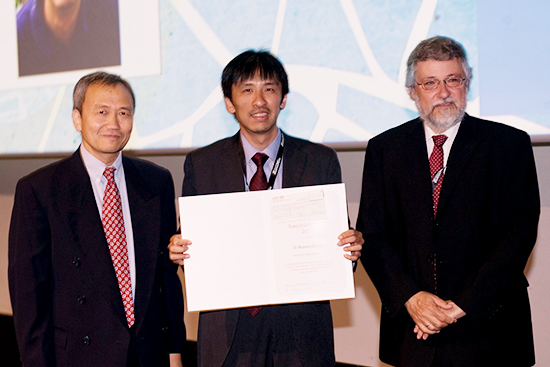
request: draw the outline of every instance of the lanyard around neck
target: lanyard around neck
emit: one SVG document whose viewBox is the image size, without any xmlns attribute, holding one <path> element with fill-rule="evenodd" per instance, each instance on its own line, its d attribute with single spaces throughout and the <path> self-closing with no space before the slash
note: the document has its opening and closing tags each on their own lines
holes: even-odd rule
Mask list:
<svg viewBox="0 0 550 367">
<path fill-rule="evenodd" d="M 267 190 L 273 189 L 276 178 L 279 171 L 283 156 L 284 148 L 284 134 L 281 133 L 281 139 L 278 151 L 276 157 L 275 162 L 272 169 L 268 183 Z M 246 164 L 244 156 L 244 151 L 242 147 L 242 142 L 241 142 L 239 151 L 239 155 L 241 156 L 242 167 L 243 169 L 243 173 L 245 177 L 245 182 L 248 185 L 246 178 Z"/>
<path fill-rule="evenodd" d="M 274 184 L 278 173 L 283 156 L 284 146 L 284 134 L 281 134 L 281 139 L 280 144 L 276 158 L 268 183 L 267 191 L 273 189 Z"/>
</svg>

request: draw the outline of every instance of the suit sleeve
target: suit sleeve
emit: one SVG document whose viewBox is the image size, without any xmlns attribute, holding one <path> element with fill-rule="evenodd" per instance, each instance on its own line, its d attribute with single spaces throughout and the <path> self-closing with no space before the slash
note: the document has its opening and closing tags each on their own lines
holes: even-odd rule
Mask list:
<svg viewBox="0 0 550 367">
<path fill-rule="evenodd" d="M 328 183 L 333 184 L 342 183 L 342 179 L 341 168 L 338 158 L 337 154 L 334 150 L 330 158 L 327 173 L 328 171 Z M 357 268 L 357 260 L 353 260 L 352 265 L 353 271 L 355 272 Z M 352 229 L 349 217 L 349 212 L 348 215 L 348 227 Z"/>
<path fill-rule="evenodd" d="M 193 162 L 193 154 L 189 153 L 186 158 L 184 165 L 184 177 L 182 187 L 182 196 L 190 196 L 197 195 L 197 192 L 195 178 L 195 174 Z"/>
<path fill-rule="evenodd" d="M 388 221 L 385 203 L 385 194 L 383 150 L 372 139 L 368 144 L 366 151 L 363 174 L 362 189 L 359 211 L 356 228 L 363 234 L 364 240 L 361 261 L 381 298 L 383 310 L 394 317 L 403 307 L 406 301 L 421 289 L 412 278 L 406 274 L 395 248 L 390 244 L 389 235 Z"/>
<path fill-rule="evenodd" d="M 538 184 L 534 158 L 530 140 L 527 134 L 523 133 L 519 136 L 513 135 L 513 142 L 503 143 L 505 151 L 498 157 L 503 161 L 502 174 L 495 186 L 498 193 L 494 202 L 495 209 L 493 221 L 499 221 L 491 226 L 497 228 L 490 256 L 480 267 L 478 271 L 471 277 L 453 301 L 463 309 L 469 317 L 482 318 L 489 317 L 497 311 L 500 304 L 510 296 L 507 292 L 516 287 L 526 287 L 526 283 L 523 272 L 536 240 L 540 209 L 540 202 Z"/>
<path fill-rule="evenodd" d="M 341 168 L 337 155 L 335 151 L 332 151 L 332 153 L 331 157 L 329 161 L 328 168 L 327 173 L 328 171 L 328 182 L 326 183 L 332 184 L 341 183 L 342 181 Z"/>
<path fill-rule="evenodd" d="M 177 226 L 177 222 L 175 210 L 175 201 L 173 180 L 169 173 L 164 192 L 161 223 L 162 227 L 160 245 L 161 243 L 164 265 L 164 281 L 166 289 L 165 293 L 167 308 L 169 325 L 169 353 L 183 353 L 186 340 L 186 330 L 183 321 L 184 308 L 182 286 L 177 272 L 179 267 L 172 263 L 169 258 L 169 252 L 164 246 L 170 241 L 170 237 L 176 232 Z"/>
<path fill-rule="evenodd" d="M 51 255 L 51 239 L 49 221 L 47 211 L 39 201 L 33 186 L 27 181 L 20 180 L 17 185 L 9 233 L 9 260 L 8 275 L 11 301 L 18 344 L 23 364 L 27 366 L 55 366 L 53 324 L 52 320 L 51 273 L 52 262 Z"/>
</svg>

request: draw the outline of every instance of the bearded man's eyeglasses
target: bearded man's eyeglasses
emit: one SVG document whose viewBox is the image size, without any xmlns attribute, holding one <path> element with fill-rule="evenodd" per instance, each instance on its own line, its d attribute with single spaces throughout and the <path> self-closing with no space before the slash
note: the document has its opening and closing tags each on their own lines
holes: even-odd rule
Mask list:
<svg viewBox="0 0 550 367">
<path fill-rule="evenodd" d="M 419 85 L 423 88 L 421 89 L 428 91 L 437 89 L 442 81 L 438 79 L 431 79 L 421 82 L 417 82 L 415 83 Z M 466 79 L 466 78 L 449 77 L 449 78 L 444 79 L 443 82 L 447 87 L 454 88 L 458 87 L 463 85 Z"/>
</svg>

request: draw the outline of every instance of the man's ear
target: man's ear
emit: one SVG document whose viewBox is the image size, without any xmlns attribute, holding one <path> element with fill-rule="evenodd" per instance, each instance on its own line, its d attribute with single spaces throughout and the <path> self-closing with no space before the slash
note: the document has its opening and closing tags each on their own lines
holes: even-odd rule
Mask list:
<svg viewBox="0 0 550 367">
<path fill-rule="evenodd" d="M 80 113 L 77 109 L 73 109 L 72 114 L 73 123 L 77 131 L 82 132 L 82 117 Z"/>
<path fill-rule="evenodd" d="M 229 113 L 233 114 L 237 111 L 236 110 L 232 102 L 229 97 L 224 97 L 226 108 Z"/>
<path fill-rule="evenodd" d="M 280 108 L 281 110 L 285 108 L 287 100 L 288 93 L 287 95 L 286 93 L 282 100 L 280 106 Z"/>
<path fill-rule="evenodd" d="M 414 87 L 409 87 L 408 90 L 409 95 L 412 100 L 415 101 L 417 100 L 417 96 L 416 91 Z"/>
</svg>

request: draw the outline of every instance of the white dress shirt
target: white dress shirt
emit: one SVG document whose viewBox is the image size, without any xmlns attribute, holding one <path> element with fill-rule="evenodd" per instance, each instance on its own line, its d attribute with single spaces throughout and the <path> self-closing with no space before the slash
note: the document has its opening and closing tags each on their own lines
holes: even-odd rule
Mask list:
<svg viewBox="0 0 550 367">
<path fill-rule="evenodd" d="M 444 134 L 448 137 L 443 145 L 444 171 L 446 171 L 448 158 L 453 144 L 459 129 L 461 122 L 459 122 L 448 129 L 444 132 L 440 134 L 436 134 L 427 124 L 423 123 L 426 139 L 428 158 L 429 158 L 433 150 L 435 144 L 431 136 Z"/>
</svg>

